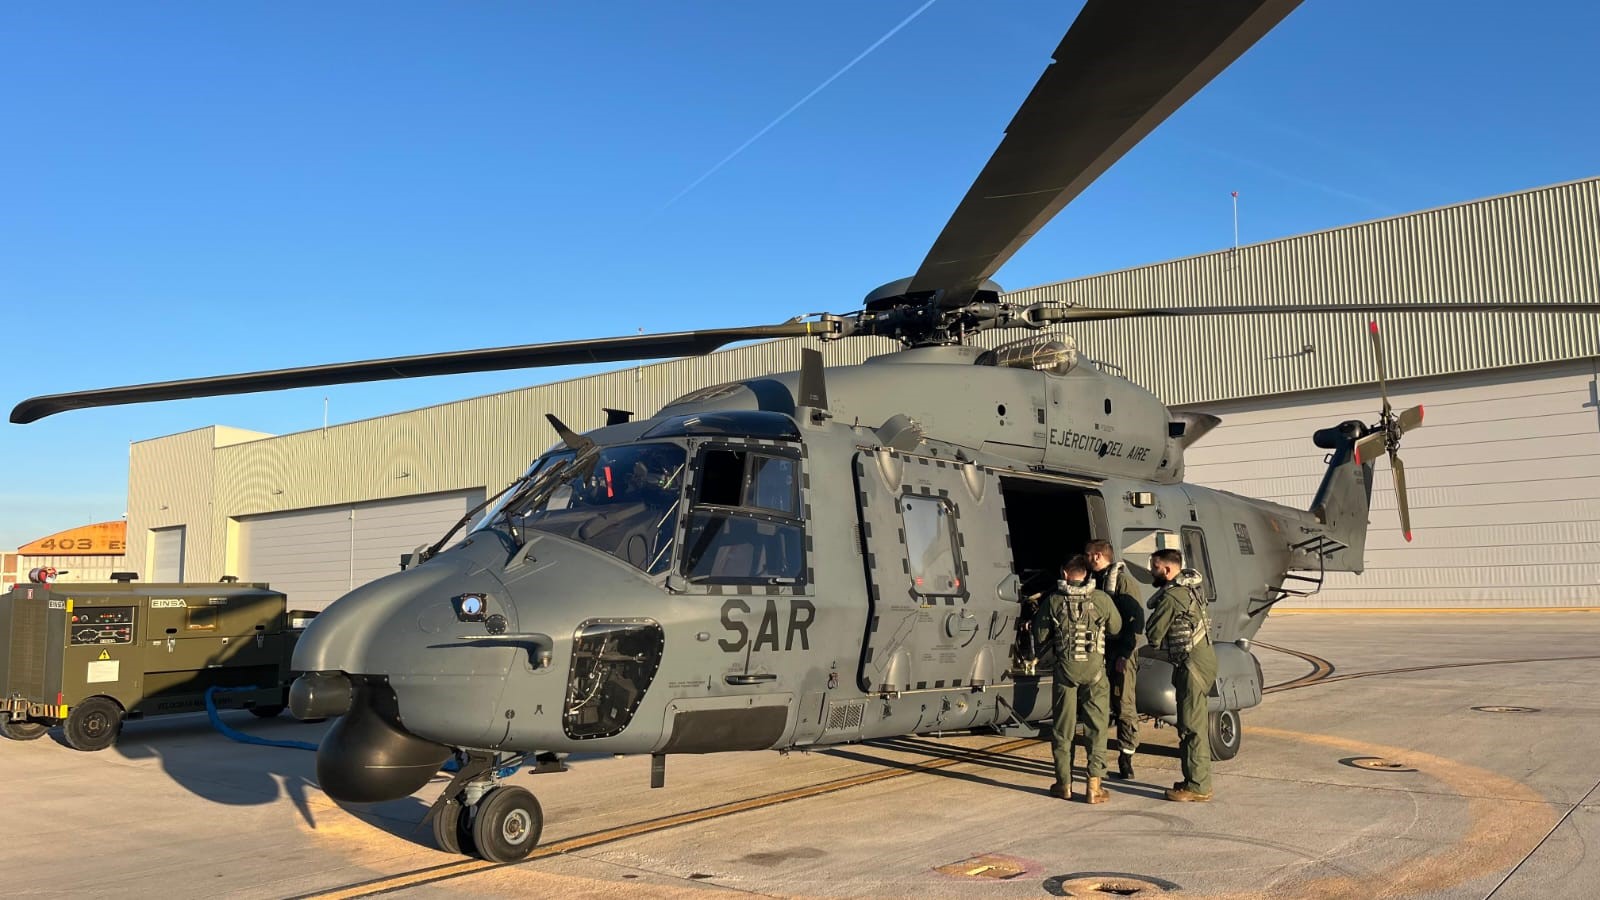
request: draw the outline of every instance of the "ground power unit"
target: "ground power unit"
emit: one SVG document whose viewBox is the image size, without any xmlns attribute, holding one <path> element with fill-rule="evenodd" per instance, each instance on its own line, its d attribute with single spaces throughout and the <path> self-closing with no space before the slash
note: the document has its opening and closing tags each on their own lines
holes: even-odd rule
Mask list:
<svg viewBox="0 0 1600 900">
<path fill-rule="evenodd" d="M 31 740 L 60 724 L 66 743 L 79 750 L 101 750 L 114 744 L 124 720 L 205 710 L 208 689 L 215 688 L 214 703 L 221 708 L 247 709 L 261 717 L 277 716 L 286 706 L 293 649 L 308 614 L 289 613 L 285 595 L 262 584 L 20 584 L 0 597 L 0 733 L 14 740 Z"/>
</svg>

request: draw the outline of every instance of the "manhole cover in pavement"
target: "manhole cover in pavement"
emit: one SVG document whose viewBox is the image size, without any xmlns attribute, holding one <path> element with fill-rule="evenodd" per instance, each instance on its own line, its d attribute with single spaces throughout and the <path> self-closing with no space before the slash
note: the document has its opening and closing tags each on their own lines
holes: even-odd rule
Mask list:
<svg viewBox="0 0 1600 900">
<path fill-rule="evenodd" d="M 1059 897 L 1080 898 L 1147 897 L 1178 889 L 1175 883 L 1140 875 L 1120 873 L 1075 873 L 1049 879 L 1043 884 L 1048 894 Z"/>
<path fill-rule="evenodd" d="M 1476 711 L 1494 713 L 1532 713 L 1541 711 L 1537 708 L 1522 706 L 1494 705 L 1476 706 L 1471 708 Z"/>
<path fill-rule="evenodd" d="M 1375 771 L 1394 772 L 1417 772 L 1415 768 L 1397 760 L 1380 757 L 1353 757 L 1340 760 L 1342 764 L 1358 768 Z"/>
<path fill-rule="evenodd" d="M 964 878 L 999 880 L 1007 880 L 1015 878 L 1026 873 L 1029 865 L 1023 860 L 1013 857 L 994 854 L 985 854 L 935 868 L 941 874 Z"/>
</svg>

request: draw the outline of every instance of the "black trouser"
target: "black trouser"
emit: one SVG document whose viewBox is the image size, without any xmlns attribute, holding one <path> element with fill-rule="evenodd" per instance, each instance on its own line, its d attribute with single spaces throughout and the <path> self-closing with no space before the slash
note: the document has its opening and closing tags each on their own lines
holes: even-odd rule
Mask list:
<svg viewBox="0 0 1600 900">
<path fill-rule="evenodd" d="M 1137 655 L 1132 655 L 1127 658 L 1123 673 L 1117 673 L 1115 660 L 1107 658 L 1107 676 L 1110 686 L 1110 711 L 1115 724 L 1117 742 L 1122 752 L 1135 752 L 1138 745 L 1138 721 L 1136 680 L 1137 676 Z"/>
</svg>

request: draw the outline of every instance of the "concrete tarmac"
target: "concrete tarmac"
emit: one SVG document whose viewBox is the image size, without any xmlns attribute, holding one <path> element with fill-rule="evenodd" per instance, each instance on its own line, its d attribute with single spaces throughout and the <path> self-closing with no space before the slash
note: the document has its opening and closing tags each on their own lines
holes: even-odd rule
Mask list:
<svg viewBox="0 0 1600 900">
<path fill-rule="evenodd" d="M 1174 730 L 1146 728 L 1135 782 L 1107 782 L 1113 799 L 1102 807 L 1051 799 L 1048 742 L 991 735 L 927 735 L 804 753 L 756 752 L 668 758 L 666 788 L 650 791 L 648 758 L 574 758 L 567 773 L 512 778 L 538 795 L 546 817 L 543 845 L 529 861 L 503 867 L 436 851 L 419 821 L 442 783 L 396 803 L 342 809 L 316 789 L 313 753 L 231 743 L 193 715 L 130 723 L 116 748 L 94 754 L 73 752 L 52 736 L 25 744 L 0 740 L 0 890 L 9 895 L 92 897 L 361 897 L 679 896 L 734 892 L 779 896 L 879 897 L 1060 896 L 1555 898 L 1594 896 L 1600 870 L 1600 783 L 1600 612 L 1274 614 L 1257 646 L 1267 683 L 1281 686 L 1243 716 L 1244 742 L 1238 758 L 1216 764 L 1212 804 L 1167 803 L 1159 791 L 1178 779 Z M 316 742 L 323 727 L 226 712 L 230 724 L 263 737 Z"/>
</svg>

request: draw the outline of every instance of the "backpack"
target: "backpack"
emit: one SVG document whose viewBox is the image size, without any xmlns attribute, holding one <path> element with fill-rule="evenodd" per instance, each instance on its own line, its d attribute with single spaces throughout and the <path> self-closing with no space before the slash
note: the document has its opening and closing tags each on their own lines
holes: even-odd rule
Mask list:
<svg viewBox="0 0 1600 900">
<path fill-rule="evenodd" d="M 1105 619 L 1100 610 L 1093 602 L 1092 596 L 1096 588 L 1092 583 L 1081 586 L 1068 586 L 1063 593 L 1064 600 L 1055 622 L 1056 652 L 1060 661 L 1087 662 L 1095 655 L 1104 656 L 1105 630 Z"/>
<path fill-rule="evenodd" d="M 1184 569 L 1167 590 L 1169 594 L 1181 589 L 1187 599 L 1174 618 L 1162 648 L 1175 659 L 1183 658 L 1209 636 L 1209 610 L 1196 589 L 1202 582 L 1201 574 L 1191 569 Z"/>
</svg>

